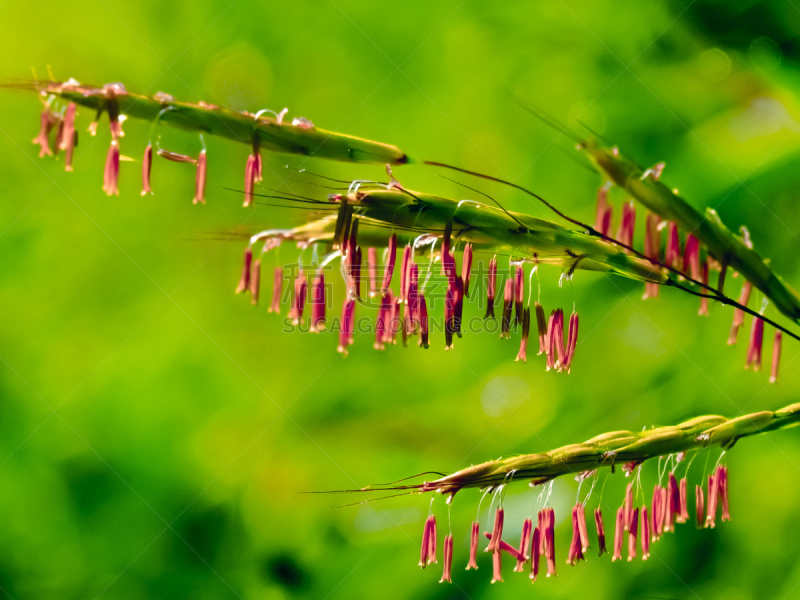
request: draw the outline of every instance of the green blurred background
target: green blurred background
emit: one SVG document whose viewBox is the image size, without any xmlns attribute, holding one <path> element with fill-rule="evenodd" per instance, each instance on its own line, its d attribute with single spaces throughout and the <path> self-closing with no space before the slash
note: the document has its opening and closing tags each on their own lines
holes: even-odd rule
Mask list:
<svg viewBox="0 0 800 600">
<path fill-rule="evenodd" d="M 796 501 L 800 488 L 800 441 L 794 429 L 740 442 L 728 458 L 733 521 L 708 532 L 686 524 L 654 546 L 649 562 L 611 563 L 607 556 L 572 567 L 563 564 L 570 535 L 567 519 L 578 486 L 566 477 L 554 485 L 560 577 L 531 584 L 507 565 L 506 583 L 490 586 L 491 562 L 484 554 L 477 572 L 464 572 L 470 523 L 478 505 L 478 491 L 461 492 L 452 506 L 455 584 L 438 584 L 439 570 L 415 566 L 428 497 L 412 496 L 335 510 L 360 496 L 307 495 L 300 492 L 351 488 L 431 470 L 450 471 L 499 456 L 546 450 L 609 430 L 668 424 L 709 412 L 731 416 L 797 402 L 799 344 L 786 341 L 781 384 L 743 369 L 745 345 L 726 346 L 731 310 L 713 305 L 710 318 L 697 318 L 697 298 L 667 290 L 655 301 L 641 302 L 642 287 L 621 279 L 579 272 L 572 287 L 559 288 L 557 269 L 542 270 L 544 307 L 577 305 L 583 325 L 572 375 L 547 374 L 540 359 L 514 363 L 517 345 L 488 334 L 466 335 L 447 353 L 440 337 L 426 353 L 413 347 L 374 352 L 367 337 L 357 340 L 348 358 L 337 356 L 335 335 L 286 335 L 278 318 L 234 295 L 243 245 L 225 234 L 300 223 L 305 213 L 266 207 L 242 210 L 240 190 L 247 148 L 210 138 L 208 206 L 192 206 L 193 169 L 160 161 L 154 167 L 152 197 L 140 198 L 139 163 L 122 163 L 121 197 L 108 198 L 100 191 L 108 134 L 105 121 L 96 139 L 84 134 L 92 115 L 81 109 L 75 173 L 63 173 L 63 162 L 36 158 L 39 106 L 34 94 L 4 89 L 0 94 L 0 252 L 4 258 L 0 278 L 0 587 L 9 598 L 457 598 L 498 597 L 800 598 L 800 567 Z M 45 2 L 0 2 L 0 76 L 30 78 L 31 71 L 98 84 L 122 80 L 130 90 L 251 110 L 288 108 L 321 127 L 396 144 L 415 158 L 443 161 L 519 181 L 577 217 L 592 220 L 599 177 L 586 169 L 570 141 L 523 112 L 513 99 L 522 97 L 587 135 L 580 120 L 645 165 L 666 160 L 664 180 L 698 207 L 714 206 L 732 229 L 746 222 L 759 252 L 795 286 L 800 285 L 799 253 L 800 11 L 794 1 L 757 2 L 403 2 L 101 1 Z M 341 178 L 382 178 L 382 167 L 339 164 L 265 154 L 265 187 L 289 186 L 299 194 L 322 191 L 287 178 L 286 164 Z M 394 170 L 404 186 L 461 198 L 468 192 L 419 163 Z M 521 483 L 509 489 L 506 504 L 509 542 L 516 536 L 537 494 Z M 502 187 L 460 179 L 495 196 L 509 208 L 545 217 L 540 206 Z M 149 136 L 149 124 L 128 121 L 121 151 L 138 159 Z M 609 478 L 602 500 L 608 531 L 626 482 L 620 474 Z M 162 145 L 195 154 L 197 136 L 162 128 Z M 440 497 L 433 506 L 441 525 L 447 523 L 447 510 Z M 294 261 L 298 252 L 282 247 L 279 260 Z M 648 465 L 642 477 L 652 486 L 656 466 Z M 696 483 L 705 458 L 692 467 Z"/>
</svg>

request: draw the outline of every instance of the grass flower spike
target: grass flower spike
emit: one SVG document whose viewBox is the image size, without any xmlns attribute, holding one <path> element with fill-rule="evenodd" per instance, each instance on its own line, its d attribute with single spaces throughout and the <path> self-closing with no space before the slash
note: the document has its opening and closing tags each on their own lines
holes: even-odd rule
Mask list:
<svg viewBox="0 0 800 600">
<path fill-rule="evenodd" d="M 529 480 L 531 487 L 550 486 L 554 478 L 567 474 L 577 474 L 576 481 L 599 477 L 599 470 L 607 466 L 613 474 L 616 465 L 622 465 L 625 473 L 634 479 L 627 486 L 616 516 L 612 562 L 621 560 L 627 533 L 627 561 L 650 558 L 652 543 L 660 542 L 665 532 L 677 532 L 675 525 L 687 522 L 689 516 L 686 500 L 687 476 L 678 481 L 676 470 L 688 472 L 695 456 L 717 446 L 724 450 L 718 462 L 727 456 L 734 443 L 745 437 L 800 425 L 800 404 L 794 404 L 777 411 L 756 413 L 733 419 L 715 416 L 700 417 L 676 426 L 648 429 L 637 433 L 618 431 L 597 436 L 583 443 L 564 447 L 546 453 L 518 456 L 472 466 L 442 478 L 417 484 L 374 486 L 361 490 L 370 492 L 404 490 L 410 494 L 431 492 L 445 495 L 449 505 L 460 490 L 476 488 L 502 499 L 503 489 L 513 481 Z M 502 539 L 506 515 L 502 504 L 495 509 L 493 530 L 484 534 L 489 541 L 485 551 L 493 556 L 493 583 L 502 581 L 502 554 L 507 554 L 517 561 L 513 572 L 521 572 L 525 563 L 531 559 L 530 579 L 537 581 L 539 556 L 547 558 L 548 576 L 555 575 L 555 512 L 549 505 L 550 488 L 546 487 L 538 498 L 546 504 L 538 513 L 537 526 L 528 518 L 523 522 L 519 550 Z M 722 462 L 708 475 L 705 493 L 702 485 L 696 485 L 696 512 L 698 528 L 714 528 L 721 508 L 721 521 L 730 521 L 728 467 Z M 585 512 L 591 491 L 585 501 L 576 503 L 572 509 L 571 538 L 565 562 L 573 566 L 583 559 L 590 546 Z M 654 458 L 659 458 L 659 481 L 666 474 L 666 487 L 657 482 L 653 488 L 651 506 L 638 505 L 641 470 Z M 430 515 L 425 525 L 420 566 L 435 561 L 435 519 Z M 478 521 L 471 524 L 469 570 L 478 568 Z M 600 506 L 593 511 L 600 557 L 605 551 L 605 533 Z M 445 574 L 450 575 L 449 561 L 452 554 L 445 550 Z M 661 463 L 668 466 L 666 473 L 661 472 Z"/>
</svg>

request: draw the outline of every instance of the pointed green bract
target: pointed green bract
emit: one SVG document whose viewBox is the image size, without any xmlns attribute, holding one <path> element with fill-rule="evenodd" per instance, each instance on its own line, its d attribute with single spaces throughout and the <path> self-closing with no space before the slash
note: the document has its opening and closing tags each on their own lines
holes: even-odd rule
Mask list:
<svg viewBox="0 0 800 600">
<path fill-rule="evenodd" d="M 766 295 L 782 313 L 796 322 L 800 321 L 800 294 L 773 272 L 764 260 L 746 244 L 744 239 L 727 228 L 713 209 L 708 208 L 704 214 L 694 208 L 672 190 L 652 176 L 644 176 L 645 172 L 632 162 L 624 158 L 616 151 L 598 147 L 592 142 L 587 142 L 582 145 L 596 169 L 611 182 L 624 189 L 633 197 L 662 219 L 675 222 L 682 229 L 698 238 L 712 256 L 723 265 L 732 267 Z"/>
</svg>

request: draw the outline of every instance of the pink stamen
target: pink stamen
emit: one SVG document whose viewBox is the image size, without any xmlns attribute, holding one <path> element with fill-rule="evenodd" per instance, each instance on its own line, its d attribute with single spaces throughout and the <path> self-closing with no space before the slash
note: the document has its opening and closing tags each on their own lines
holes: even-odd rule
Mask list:
<svg viewBox="0 0 800 600">
<path fill-rule="evenodd" d="M 385 308 L 385 331 L 383 341 L 388 344 L 393 344 L 396 327 L 396 312 L 397 304 L 399 300 L 395 298 L 391 290 L 388 290 L 386 295 L 382 299 L 382 304 Z"/>
<path fill-rule="evenodd" d="M 257 183 L 261 182 L 263 178 L 263 163 L 261 155 L 259 150 L 254 149 L 255 160 L 254 171 L 254 182 Z"/>
<path fill-rule="evenodd" d="M 469 296 L 469 286 L 473 256 L 472 244 L 468 243 L 465 246 L 462 259 L 462 276 L 464 280 L 464 296 L 468 298 Z"/>
<path fill-rule="evenodd" d="M 478 569 L 477 560 L 477 554 L 480 530 L 479 529 L 479 524 L 477 521 L 472 523 L 470 542 L 470 555 L 468 564 L 465 570 Z"/>
<path fill-rule="evenodd" d="M 661 509 L 661 486 L 657 484 L 654 487 L 650 514 L 651 524 L 650 530 L 651 530 L 652 541 L 657 541 L 661 536 L 663 529 L 663 524 L 662 517 L 663 513 Z"/>
<path fill-rule="evenodd" d="M 247 160 L 245 174 L 244 190 L 245 194 L 243 206 L 248 207 L 253 205 L 253 200 L 254 188 L 257 176 L 257 162 L 254 154 L 249 154 Z"/>
<path fill-rule="evenodd" d="M 496 255 L 489 262 L 487 286 L 487 310 L 484 318 L 495 318 L 494 311 L 494 303 L 496 294 L 497 276 L 497 260 Z"/>
<path fill-rule="evenodd" d="M 661 533 L 672 532 L 671 521 L 672 516 L 671 511 L 671 500 L 668 486 L 667 488 L 659 487 L 660 498 L 659 501 L 659 508 L 660 514 L 657 516 L 661 527 Z"/>
<path fill-rule="evenodd" d="M 252 250 L 249 245 L 244 251 L 243 260 L 243 265 L 241 277 L 236 289 L 234 293 L 238 294 L 249 290 L 250 286 L 251 267 L 252 259 Z"/>
<path fill-rule="evenodd" d="M 453 349 L 453 339 L 455 312 L 456 296 L 457 292 L 454 283 L 449 283 L 445 293 L 444 314 L 445 342 L 445 350 Z"/>
<path fill-rule="evenodd" d="M 423 294 L 420 292 L 420 308 L 419 315 L 420 327 L 420 336 L 419 345 L 426 349 L 429 347 L 428 330 L 428 312 L 426 302 Z"/>
<path fill-rule="evenodd" d="M 722 509 L 722 521 L 730 521 L 731 519 L 729 510 L 728 491 L 728 481 L 727 466 L 722 465 L 717 468 L 717 479 L 719 491 L 719 495 L 721 499 Z"/>
<path fill-rule="evenodd" d="M 595 230 L 607 236 L 608 234 L 612 209 L 607 199 L 609 190 L 611 186 L 610 182 L 607 182 L 598 189 L 596 211 L 595 225 L 594 226 Z"/>
<path fill-rule="evenodd" d="M 660 230 L 659 232 L 660 217 L 651 212 L 647 214 L 644 245 L 644 255 L 648 258 L 657 262 L 660 262 Z M 644 299 L 653 298 L 659 296 L 659 285 L 651 282 L 645 282 L 645 290 Z"/>
<path fill-rule="evenodd" d="M 496 550 L 493 554 L 493 577 L 490 583 L 503 582 L 502 575 L 502 552 Z"/>
<path fill-rule="evenodd" d="M 449 259 L 453 259 L 450 249 L 452 223 L 448 222 L 445 227 L 445 230 L 443 234 L 440 250 L 441 274 L 450 277 L 449 271 L 450 267 L 447 263 Z"/>
<path fill-rule="evenodd" d="M 406 245 L 403 251 L 401 262 L 400 279 L 400 299 L 404 302 L 408 302 L 408 271 L 411 254 L 411 249 L 410 245 Z"/>
<path fill-rule="evenodd" d="M 677 269 L 681 269 L 681 251 L 679 233 L 678 228 L 675 222 L 670 221 L 667 225 L 667 238 L 665 254 L 665 264 L 670 267 Z"/>
<path fill-rule="evenodd" d="M 369 297 L 375 297 L 379 292 L 377 274 L 377 249 L 374 247 L 369 247 L 367 251 L 367 266 L 369 281 Z"/>
<path fill-rule="evenodd" d="M 355 221 L 353 226 L 351 236 L 348 244 L 347 257 L 348 289 L 348 294 L 355 298 L 361 299 L 361 273 L 362 253 L 361 248 L 357 246 L 355 237 L 357 229 Z"/>
<path fill-rule="evenodd" d="M 376 336 L 374 344 L 374 349 L 381 350 L 385 349 L 385 343 L 390 341 L 390 335 L 389 330 L 391 326 L 390 322 L 393 303 L 391 291 L 387 291 L 382 297 L 376 324 Z"/>
<path fill-rule="evenodd" d="M 523 572 L 525 563 L 530 559 L 529 546 L 531 541 L 532 527 L 532 521 L 529 519 L 525 519 L 522 530 L 520 542 L 519 553 L 520 556 L 514 569 L 515 572 Z"/>
<path fill-rule="evenodd" d="M 707 258 L 701 265 L 700 274 L 700 280 L 704 285 L 708 285 L 709 279 L 709 263 Z M 708 316 L 709 312 L 708 308 L 709 306 L 708 298 L 704 296 L 701 300 L 700 307 L 698 312 L 699 316 Z M 706 292 L 708 290 L 701 290 L 702 292 Z"/>
<path fill-rule="evenodd" d="M 523 312 L 522 327 L 522 331 L 520 343 L 520 348 L 517 356 L 515 360 L 518 361 L 522 360 L 523 362 L 527 362 L 527 350 L 530 326 L 530 309 L 526 307 Z"/>
<path fill-rule="evenodd" d="M 431 515 L 426 520 L 424 526 L 422 540 L 421 544 L 420 559 L 418 566 L 423 569 L 428 565 L 427 559 L 428 555 L 429 541 L 431 530 Z"/>
<path fill-rule="evenodd" d="M 681 523 L 685 523 L 689 518 L 687 496 L 687 480 L 685 476 L 680 482 L 679 489 L 679 496 L 680 508 L 678 522 Z"/>
<path fill-rule="evenodd" d="M 771 375 L 769 381 L 770 383 L 774 383 L 778 381 L 780 357 L 781 357 L 782 333 L 781 331 L 776 331 L 774 337 L 771 367 Z"/>
<path fill-rule="evenodd" d="M 629 531 L 631 523 L 632 514 L 633 496 L 633 481 L 627 485 L 623 507 L 624 509 L 624 530 Z"/>
<path fill-rule="evenodd" d="M 427 564 L 438 564 L 437 555 L 437 532 L 435 516 L 431 515 L 429 518 L 431 521 L 431 530 L 429 538 L 428 554 L 427 559 Z"/>
<path fill-rule="evenodd" d="M 718 485 L 717 472 L 708 476 L 707 491 L 706 520 L 705 527 L 710 528 L 715 528 L 716 515 L 717 511 L 719 486 Z"/>
<path fill-rule="evenodd" d="M 420 316 L 420 302 L 419 281 L 419 266 L 415 263 L 411 263 L 409 267 L 408 280 L 408 293 L 407 304 L 409 312 L 411 331 L 416 331 L 419 324 Z"/>
<path fill-rule="evenodd" d="M 539 568 L 539 563 L 542 540 L 541 531 L 539 527 L 536 527 L 533 531 L 532 535 L 531 558 L 531 571 L 529 576 L 533 583 L 535 582 L 538 576 Z"/>
<path fill-rule="evenodd" d="M 632 246 L 633 242 L 635 223 L 635 207 L 632 201 L 628 201 L 623 204 L 622 209 L 622 214 L 619 226 L 617 232 L 616 238 L 620 243 L 628 246 Z"/>
<path fill-rule="evenodd" d="M 112 139 L 107 155 L 104 171 L 104 180 L 103 189 L 108 196 L 115 195 L 119 196 L 118 186 L 120 154 L 118 143 Z"/>
<path fill-rule="evenodd" d="M 51 111 L 49 107 L 45 107 L 42 111 L 40 117 L 40 130 L 36 137 L 32 140 L 32 144 L 39 144 L 40 148 L 39 157 L 41 158 L 47 155 L 53 154 L 50 144 L 50 134 L 54 126 L 61 120 Z"/>
<path fill-rule="evenodd" d="M 555 550 L 554 533 L 554 522 L 555 520 L 554 509 L 548 508 L 546 511 L 545 547 L 545 555 L 547 559 L 547 564 L 548 570 L 547 577 L 556 576 Z"/>
<path fill-rule="evenodd" d="M 625 524 L 626 520 L 626 511 L 624 506 L 617 509 L 614 543 L 614 551 L 612 557 L 612 561 L 621 560 L 621 556 L 624 532 L 626 529 Z"/>
<path fill-rule="evenodd" d="M 568 331 L 568 338 L 563 367 L 569 374 L 571 367 L 571 363 L 574 357 L 575 349 L 577 344 L 577 340 L 579 324 L 579 318 L 577 313 L 574 312 L 570 315 Z"/>
<path fill-rule="evenodd" d="M 205 204 L 205 192 L 207 172 L 207 154 L 205 149 L 202 149 L 199 155 L 196 164 L 196 170 L 195 193 L 193 200 L 193 204 L 197 204 L 200 203 Z"/>
<path fill-rule="evenodd" d="M 391 327 L 390 331 L 391 335 L 391 343 L 396 344 L 396 337 L 398 332 L 402 331 L 404 320 L 400 315 L 401 314 L 402 304 L 400 298 L 396 296 L 392 309 Z"/>
<path fill-rule="evenodd" d="M 142 163 L 142 190 L 140 194 L 142 196 L 153 193 L 150 185 L 152 161 L 153 154 L 152 145 L 148 144 L 144 152 Z"/>
<path fill-rule="evenodd" d="M 639 515 L 639 508 L 635 507 L 630 514 L 628 546 L 628 562 L 632 561 L 637 556 L 636 549 Z"/>
<path fill-rule="evenodd" d="M 56 116 L 57 120 L 56 133 L 53 140 L 54 156 L 57 157 L 60 151 L 63 137 L 64 127 L 64 123 L 62 118 L 58 115 Z"/>
<path fill-rule="evenodd" d="M 698 281 L 701 277 L 700 260 L 700 249 L 699 240 L 691 234 L 687 234 L 685 245 L 683 264 L 684 273 L 693 279 Z"/>
<path fill-rule="evenodd" d="M 674 473 L 670 473 L 669 476 L 667 488 L 666 514 L 665 519 L 666 523 L 665 530 L 670 531 L 674 531 L 674 525 L 680 514 L 680 493 L 678 483 Z"/>
<path fill-rule="evenodd" d="M 603 228 L 599 231 L 606 237 L 610 237 L 611 233 L 611 225 L 613 214 L 613 209 L 610 204 L 606 209 L 602 219 L 601 226 Z"/>
<path fill-rule="evenodd" d="M 381 288 L 381 294 L 386 295 L 388 291 L 391 281 L 395 265 L 396 257 L 396 248 L 397 238 L 396 234 L 392 234 L 388 243 L 387 262 L 385 268 L 383 282 Z"/>
<path fill-rule="evenodd" d="M 298 275 L 294 273 L 293 268 L 291 273 L 288 287 L 292 295 L 289 302 L 290 306 L 287 316 L 289 318 L 293 318 L 297 314 L 296 306 L 298 279 Z M 299 272 L 302 273 L 302 268 Z"/>
<path fill-rule="evenodd" d="M 505 282 L 504 297 L 504 303 L 503 314 L 501 324 L 501 339 L 510 339 L 510 333 L 512 313 L 514 305 L 514 282 L 512 277 L 508 277 Z"/>
<path fill-rule="evenodd" d="M 496 509 L 494 525 L 489 544 L 485 550 L 487 552 L 495 552 L 499 547 L 502 536 L 504 517 L 504 511 L 501 506 Z"/>
<path fill-rule="evenodd" d="M 577 518 L 578 516 L 578 523 L 581 545 L 581 549 L 584 553 L 588 550 L 589 546 L 588 531 L 585 516 L 585 509 L 583 504 L 579 503 L 577 507 L 578 511 Z"/>
<path fill-rule="evenodd" d="M 251 303 L 253 305 L 258 305 L 260 290 L 261 260 L 260 258 L 254 261 L 251 271 L 250 283 Z"/>
<path fill-rule="evenodd" d="M 401 288 L 402 302 L 406 304 L 407 311 L 404 313 L 412 319 L 408 323 L 417 323 L 419 316 L 419 298 L 421 294 L 419 283 L 419 270 L 420 268 L 412 258 L 413 252 L 408 247 L 404 250 L 404 254 L 409 251 L 408 259 L 404 256 L 401 277 Z M 401 301 L 400 295 L 397 301 Z"/>
<path fill-rule="evenodd" d="M 551 320 L 548 326 L 550 346 L 550 352 L 549 356 L 554 363 L 553 367 L 561 371 L 566 356 L 565 352 L 563 336 L 563 309 L 556 309 L 551 316 Z"/>
<path fill-rule="evenodd" d="M 753 320 L 745 367 L 747 370 L 752 365 L 754 371 L 760 371 L 762 364 L 762 351 L 764 327 L 764 321 L 760 318 L 754 316 Z"/>
<path fill-rule="evenodd" d="M 515 315 L 515 323 L 519 325 L 522 321 L 522 310 L 524 298 L 524 271 L 522 265 L 518 265 L 515 272 L 514 285 Z"/>
<path fill-rule="evenodd" d="M 295 280 L 293 301 L 293 305 L 288 315 L 292 320 L 293 325 L 299 325 L 302 319 L 305 304 L 307 289 L 307 283 L 304 272 L 301 267 Z"/>
<path fill-rule="evenodd" d="M 602 513 L 600 508 L 596 508 L 594 511 L 594 516 L 598 540 L 598 544 L 599 550 L 598 556 L 602 556 L 607 551 L 606 546 L 606 541 Z"/>
<path fill-rule="evenodd" d="M 449 285 L 453 285 L 456 275 L 456 266 L 454 257 L 452 252 L 451 252 L 443 246 L 441 254 L 442 258 L 442 267 L 444 275 L 447 277 Z"/>
<path fill-rule="evenodd" d="M 271 312 L 280 313 L 283 278 L 283 267 L 275 267 L 273 273 L 273 285 L 272 302 L 267 312 Z"/>
<path fill-rule="evenodd" d="M 702 487 L 700 485 L 696 485 L 696 519 L 698 528 L 702 528 L 705 524 L 705 520 L 704 495 Z"/>
<path fill-rule="evenodd" d="M 546 356 L 546 370 L 548 371 L 555 368 L 555 356 L 553 352 L 552 341 L 554 334 L 554 328 L 556 311 L 551 311 L 548 321 L 544 340 Z"/>
<path fill-rule="evenodd" d="M 325 331 L 326 313 L 325 284 L 324 272 L 320 271 L 316 276 L 312 284 L 311 298 L 309 303 L 311 308 L 311 316 L 310 331 L 315 332 Z"/>
<path fill-rule="evenodd" d="M 549 352 L 547 320 L 542 305 L 537 301 L 535 304 L 535 311 L 537 322 L 537 330 L 539 342 L 539 350 L 538 355 Z"/>
<path fill-rule="evenodd" d="M 375 339 L 372 347 L 376 350 L 385 350 L 385 345 L 384 341 L 386 336 L 386 310 L 382 299 L 376 320 Z"/>
<path fill-rule="evenodd" d="M 409 338 L 413 333 L 413 324 L 410 307 L 407 303 L 400 306 L 402 313 L 400 331 L 402 335 L 401 339 L 403 347 L 407 347 Z"/>
<path fill-rule="evenodd" d="M 641 541 L 642 559 L 647 560 L 650 555 L 649 549 L 650 547 L 650 522 L 648 518 L 648 513 L 647 508 L 645 505 L 642 509 L 642 530 Z"/>
<path fill-rule="evenodd" d="M 337 351 L 345 356 L 348 354 L 348 347 L 353 343 L 353 326 L 355 306 L 355 300 L 349 299 L 343 303 L 342 315 L 340 323 L 339 342 Z M 435 547 L 435 529 L 434 527 L 433 536 L 434 549 Z"/>
<path fill-rule="evenodd" d="M 734 345 L 737 340 L 739 330 L 744 323 L 745 312 L 739 308 L 735 308 L 733 321 L 728 340 L 728 345 Z M 749 281 L 745 280 L 738 301 L 739 304 L 746 307 L 748 305 L 752 289 L 752 285 Z"/>
<path fill-rule="evenodd" d="M 452 534 L 448 534 L 445 538 L 443 552 L 443 574 L 440 583 L 445 582 L 452 583 L 451 571 L 452 565 L 453 539 Z"/>
<path fill-rule="evenodd" d="M 65 151 L 65 171 L 74 171 L 72 166 L 74 149 L 77 144 L 77 134 L 75 127 L 76 103 L 71 103 L 66 107 L 64 118 L 62 124 L 63 128 L 61 132 L 59 143 L 59 149 Z"/>
<path fill-rule="evenodd" d="M 540 542 L 539 555 L 545 555 L 545 548 L 546 540 L 545 533 L 547 522 L 547 509 L 543 509 L 538 512 L 537 517 L 537 526 L 540 532 Z"/>
<path fill-rule="evenodd" d="M 585 558 L 583 557 L 579 519 L 579 505 L 574 506 L 572 512 L 572 527 L 573 533 L 568 554 L 567 564 L 574 565 L 580 560 Z"/>
</svg>

